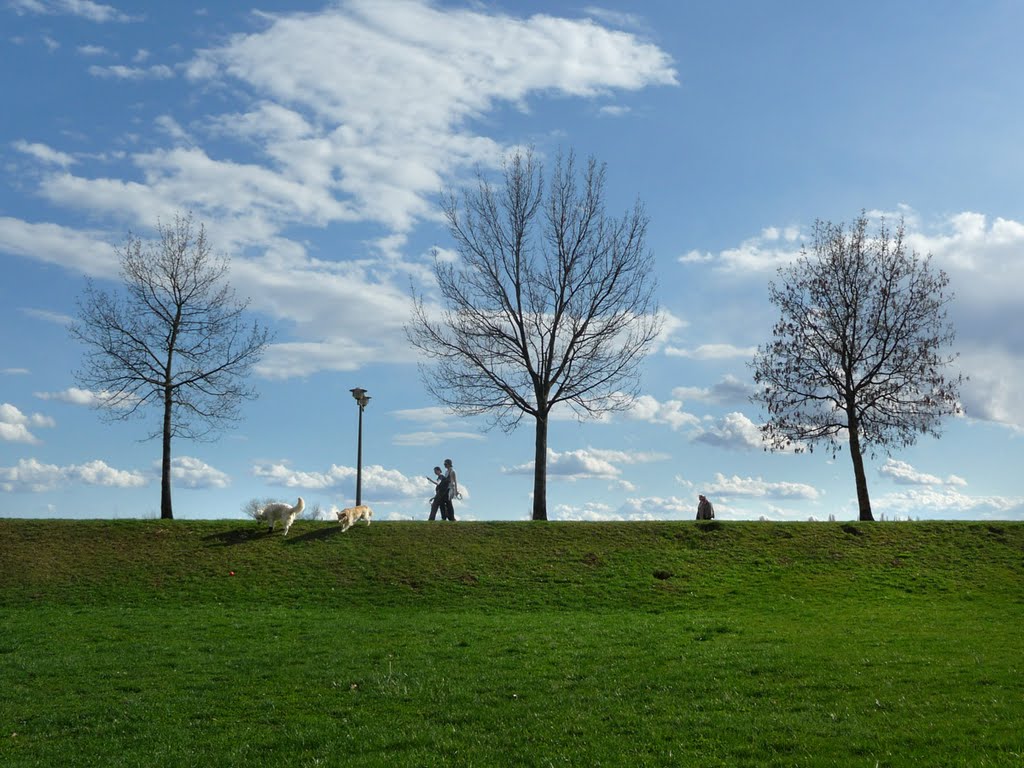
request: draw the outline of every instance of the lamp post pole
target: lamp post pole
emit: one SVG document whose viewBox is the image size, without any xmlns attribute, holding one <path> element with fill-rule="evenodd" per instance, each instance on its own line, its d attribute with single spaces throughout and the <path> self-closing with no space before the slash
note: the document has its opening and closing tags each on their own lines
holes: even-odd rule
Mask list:
<svg viewBox="0 0 1024 768">
<path fill-rule="evenodd" d="M 362 454 L 362 433 L 363 411 L 365 407 L 371 398 L 366 394 L 366 390 L 361 388 L 354 388 L 350 390 L 354 398 L 357 402 L 359 411 L 358 420 L 357 459 L 356 498 L 356 506 L 361 506 L 361 476 Z"/>
</svg>

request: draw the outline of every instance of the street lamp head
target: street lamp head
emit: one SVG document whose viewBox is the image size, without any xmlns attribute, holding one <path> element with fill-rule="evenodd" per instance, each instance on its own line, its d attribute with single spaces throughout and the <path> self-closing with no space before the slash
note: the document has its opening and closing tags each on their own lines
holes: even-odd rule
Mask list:
<svg viewBox="0 0 1024 768">
<path fill-rule="evenodd" d="M 360 409 L 365 408 L 371 398 L 366 393 L 365 389 L 356 387 L 350 390 L 354 399 L 356 400 L 359 405 Z"/>
</svg>

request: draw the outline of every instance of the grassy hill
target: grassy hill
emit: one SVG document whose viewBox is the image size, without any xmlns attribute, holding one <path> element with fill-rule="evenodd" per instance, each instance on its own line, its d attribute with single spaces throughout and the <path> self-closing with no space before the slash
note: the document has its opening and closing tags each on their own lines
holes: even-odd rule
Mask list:
<svg viewBox="0 0 1024 768">
<path fill-rule="evenodd" d="M 1020 766 L 1024 757 L 1024 526 L 1016 523 L 456 523 L 376 523 L 341 533 L 337 524 L 298 522 L 286 540 L 249 521 L 0 521 L 0 766 L 582 765 L 867 765 Z"/>
</svg>

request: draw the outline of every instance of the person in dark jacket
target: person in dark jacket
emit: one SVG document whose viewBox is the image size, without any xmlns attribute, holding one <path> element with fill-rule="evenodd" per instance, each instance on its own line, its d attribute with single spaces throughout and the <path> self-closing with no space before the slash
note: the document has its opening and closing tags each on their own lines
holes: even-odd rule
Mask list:
<svg viewBox="0 0 1024 768">
<path fill-rule="evenodd" d="M 435 484 L 435 494 L 431 501 L 429 520 L 432 521 L 436 519 L 436 515 L 439 508 L 442 510 L 442 520 L 446 519 L 444 506 L 448 500 L 448 492 L 449 486 L 448 479 L 443 475 L 440 467 L 436 466 L 433 469 L 435 476 L 432 480 Z"/>
<path fill-rule="evenodd" d="M 709 520 L 714 519 L 714 510 L 710 501 L 703 495 L 699 495 L 699 501 L 696 519 L 699 520 Z"/>
<path fill-rule="evenodd" d="M 457 477 L 451 459 L 444 459 L 445 472 L 444 477 L 446 484 L 447 493 L 441 504 L 442 519 L 450 521 L 455 521 L 453 504 L 453 499 L 461 497 L 458 487 Z"/>
</svg>

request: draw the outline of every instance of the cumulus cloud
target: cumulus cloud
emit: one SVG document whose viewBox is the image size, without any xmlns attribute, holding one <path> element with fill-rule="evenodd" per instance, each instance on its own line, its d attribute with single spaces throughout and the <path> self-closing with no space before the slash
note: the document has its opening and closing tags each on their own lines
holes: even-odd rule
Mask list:
<svg viewBox="0 0 1024 768">
<path fill-rule="evenodd" d="M 949 306 L 949 315 L 958 336 L 953 350 L 962 353 L 958 364 L 971 378 L 962 386 L 962 398 L 968 417 L 999 423 L 1017 431 L 1024 431 L 1024 395 L 1017 385 L 1024 373 L 1024 326 L 1016 321 L 1020 306 L 1019 286 L 1024 283 L 1024 222 L 966 210 L 927 220 L 905 203 L 893 211 L 870 211 L 866 214 L 873 223 L 884 218 L 891 228 L 904 219 L 906 247 L 922 256 L 931 255 L 935 266 L 947 272 L 955 299 Z M 682 264 L 711 265 L 718 274 L 743 281 L 754 275 L 763 279 L 798 258 L 803 242 L 810 239 L 800 226 L 770 226 L 735 247 L 715 253 L 693 250 L 678 258 Z M 724 345 L 709 345 L 692 349 L 667 347 L 666 354 L 692 358 L 727 357 L 734 352 L 738 358 L 752 356 L 754 349 Z"/>
<path fill-rule="evenodd" d="M 778 268 L 794 261 L 800 254 L 800 231 L 798 227 L 788 226 L 786 227 L 767 227 L 759 235 L 746 239 L 737 247 L 724 250 L 717 254 L 692 250 L 680 257 L 678 261 L 684 265 L 701 264 L 712 264 L 717 270 L 736 275 L 774 273 Z"/>
<path fill-rule="evenodd" d="M 171 473 L 172 483 L 175 487 L 194 489 L 219 488 L 227 488 L 230 484 L 230 478 L 224 473 L 193 457 L 182 456 L 172 459 Z"/>
<path fill-rule="evenodd" d="M 152 65 L 148 67 L 138 67 L 123 65 L 93 65 L 88 68 L 88 73 L 96 77 L 135 81 L 158 79 L 169 79 L 175 76 L 174 69 L 165 65 Z"/>
<path fill-rule="evenodd" d="M 35 445 L 41 442 L 30 429 L 36 428 L 51 428 L 56 425 L 55 421 L 50 417 L 38 413 L 26 414 L 12 404 L 2 403 L 0 407 L 0 440 L 4 441 L 31 444 Z"/>
<path fill-rule="evenodd" d="M 671 456 L 660 452 L 629 451 L 588 448 L 571 451 L 559 452 L 549 449 L 546 470 L 549 479 L 562 479 L 572 481 L 583 479 L 597 479 L 615 482 L 619 486 L 631 490 L 633 486 L 628 480 L 622 477 L 623 470 L 619 466 L 654 462 L 666 460 Z M 535 470 L 535 462 L 531 461 L 519 465 L 501 470 L 506 474 L 532 475 Z"/>
<path fill-rule="evenodd" d="M 650 496 L 629 498 L 617 507 L 601 502 L 591 502 L 579 505 L 561 504 L 557 505 L 550 515 L 551 519 L 569 521 L 630 521 L 675 520 L 694 517 L 695 503 L 674 497 L 663 497 Z"/>
<path fill-rule="evenodd" d="M 695 400 L 717 405 L 724 405 L 734 403 L 747 403 L 754 390 L 750 383 L 743 381 L 731 374 L 726 374 L 721 380 L 708 388 L 690 387 L 677 387 L 672 390 L 672 396 L 685 401 L 690 400 Z"/>
<path fill-rule="evenodd" d="M 76 159 L 68 154 L 54 149 L 42 143 L 17 140 L 11 145 L 18 151 L 34 158 L 41 163 L 65 168 L 75 163 Z"/>
<path fill-rule="evenodd" d="M 392 444 L 400 446 L 415 446 L 424 447 L 441 445 L 457 440 L 463 440 L 482 441 L 486 439 L 482 434 L 471 432 L 449 431 L 439 430 L 435 431 L 421 431 L 395 434 L 392 440 Z"/>
<path fill-rule="evenodd" d="M 616 519 L 631 520 L 648 520 L 677 519 L 681 517 L 692 517 L 695 510 L 695 502 L 672 496 L 668 497 L 648 496 L 642 497 L 628 498 L 616 511 Z"/>
<path fill-rule="evenodd" d="M 923 518 L 954 519 L 1001 519 L 1024 520 L 1024 497 L 984 496 L 970 496 L 953 486 L 916 488 L 883 495 L 872 499 L 872 509 L 876 516 Z"/>
<path fill-rule="evenodd" d="M 268 100 L 289 106 L 307 130 L 283 134 L 272 120 L 260 138 L 285 173 L 322 184 L 326 180 L 351 201 L 360 218 L 382 222 L 396 231 L 407 230 L 415 220 L 435 213 L 428 199 L 452 172 L 481 163 L 494 166 L 504 149 L 488 138 L 470 133 L 465 125 L 502 103 L 522 106 L 531 95 L 556 92 L 590 98 L 613 89 L 634 90 L 654 84 L 675 84 L 677 75 L 663 51 L 627 33 L 610 31 L 588 20 L 575 21 L 539 15 L 524 19 L 466 9 L 440 8 L 419 0 L 397 0 L 387 3 L 354 0 L 312 14 L 260 15 L 266 26 L 261 32 L 231 37 L 225 45 L 201 51 L 188 65 L 188 76 L 198 81 L 233 81 L 264 95 L 253 109 L 264 112 Z M 573 67 L 563 66 L 569 51 Z M 319 162 L 307 162 L 314 151 Z"/>
<path fill-rule="evenodd" d="M 132 17 L 109 5 L 98 3 L 93 0 L 9 0 L 9 4 L 18 14 L 63 15 L 75 16 L 99 23 L 132 21 Z"/>
<path fill-rule="evenodd" d="M 901 485 L 919 485 L 954 486 L 961 487 L 967 484 L 963 478 L 955 475 L 951 475 L 944 479 L 934 475 L 920 472 L 908 463 L 894 459 L 889 458 L 879 471 L 882 476 L 888 478 Z"/>
<path fill-rule="evenodd" d="M 114 393 L 105 390 L 98 393 L 76 387 L 71 387 L 57 392 L 34 392 L 34 396 L 42 400 L 62 402 L 69 404 L 95 408 L 103 405 L 109 399 L 115 397 Z M 133 396 L 117 395 L 117 407 L 127 408 L 137 399 Z"/>
<path fill-rule="evenodd" d="M 820 492 L 812 486 L 800 483 L 766 481 L 761 478 L 733 476 L 727 477 L 720 473 L 716 473 L 713 481 L 705 486 L 705 493 L 731 497 L 801 500 L 815 501 L 821 496 Z"/>
<path fill-rule="evenodd" d="M 673 347 L 666 347 L 665 354 L 670 356 L 702 360 L 721 360 L 738 358 L 745 359 L 752 358 L 756 352 L 756 347 L 740 347 L 725 343 L 699 345 L 692 349 Z"/>
<path fill-rule="evenodd" d="M 759 427 L 745 415 L 739 412 L 731 412 L 720 419 L 702 424 L 700 430 L 691 437 L 694 442 L 706 444 L 728 449 L 741 450 L 761 449 L 765 446 Z"/>
<path fill-rule="evenodd" d="M 408 276 L 424 276 L 425 257 L 403 258 L 407 234 L 418 222 L 439 220 L 436 192 L 474 167 L 496 168 L 507 148 L 474 129 L 494 109 L 527 108 L 530 99 L 559 95 L 585 99 L 605 98 L 612 93 L 677 83 L 672 61 L 662 50 L 632 34 L 605 28 L 591 19 L 563 19 L 541 14 L 522 18 L 476 9 L 444 8 L 422 0 L 350 0 L 310 13 L 254 14 L 260 30 L 226 38 L 222 44 L 198 52 L 181 68 L 196 85 L 232 89 L 237 112 L 214 111 L 191 120 L 185 132 L 171 104 L 118 167 L 130 169 L 125 176 L 89 177 L 69 172 L 71 157 L 43 145 L 18 145 L 43 167 L 37 193 L 51 204 L 118 220 L 144 232 L 169 211 L 190 209 L 201 219 L 217 223 L 208 232 L 217 248 L 233 255 L 231 281 L 240 294 L 253 297 L 253 307 L 283 321 L 291 335 L 270 346 L 256 373 L 267 378 L 303 377 L 322 371 L 349 371 L 371 363 L 414 361 L 401 327 L 409 315 Z M 96 277 L 117 278 L 114 236 L 0 217 L 0 250 L 57 264 Z M 383 230 L 358 253 L 322 261 L 310 256 L 304 243 L 290 238 L 290 229 L 367 221 Z M 128 79 L 174 76 L 169 66 L 142 64 L 143 54 L 132 66 L 93 67 L 95 76 Z M 71 5 L 39 1 L 35 12 L 53 12 Z M 205 89 L 195 89 L 200 106 Z"/>
<path fill-rule="evenodd" d="M 15 255 L 32 258 L 66 267 L 93 276 L 114 279 L 118 274 L 118 264 L 114 248 L 107 240 L 105 234 L 79 230 L 54 224 L 43 223 L 33 224 L 9 217 L 0 217 L 0 250 Z"/>
<path fill-rule="evenodd" d="M 257 463 L 253 468 L 253 475 L 271 484 L 299 491 L 314 491 L 318 490 L 342 492 L 348 497 L 354 493 L 356 468 L 331 464 L 325 471 L 297 471 L 285 462 Z M 425 477 L 408 477 L 398 470 L 388 469 L 380 465 L 371 465 L 362 467 L 361 488 L 363 497 L 370 503 L 408 500 L 428 497 L 434 493 L 434 485 Z M 461 481 L 458 487 L 464 498 L 469 499 L 469 489 Z"/>
<path fill-rule="evenodd" d="M 56 465 L 42 463 L 33 458 L 20 460 L 15 467 L 0 467 L 0 490 L 7 492 L 25 492 L 36 493 L 50 491 L 71 484 L 77 483 L 107 487 L 130 488 L 145 486 L 153 477 L 133 470 L 121 470 L 111 467 L 101 460 L 95 460 L 80 464 L 63 467 Z"/>
<path fill-rule="evenodd" d="M 641 395 L 626 413 L 626 417 L 633 420 L 651 423 L 668 425 L 673 431 L 688 427 L 699 426 L 700 418 L 683 410 L 683 403 L 679 400 L 669 400 L 661 403 L 651 395 Z"/>
</svg>

